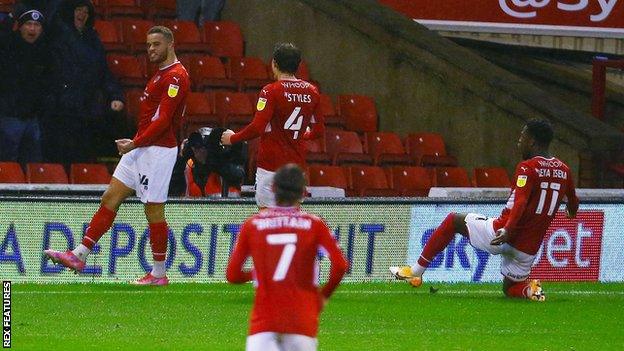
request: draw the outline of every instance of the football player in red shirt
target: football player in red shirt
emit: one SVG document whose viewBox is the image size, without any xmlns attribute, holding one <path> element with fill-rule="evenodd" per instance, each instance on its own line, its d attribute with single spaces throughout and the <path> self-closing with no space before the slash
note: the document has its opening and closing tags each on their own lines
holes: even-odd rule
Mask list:
<svg viewBox="0 0 624 351">
<path fill-rule="evenodd" d="M 253 216 L 244 222 L 226 272 L 227 280 L 232 283 L 243 283 L 253 279 L 256 287 L 255 302 L 251 313 L 249 334 L 246 351 L 293 350 L 307 351 L 316 350 L 317 342 L 316 338 L 321 310 L 339 283 L 348 268 L 348 264 L 324 220 L 300 210 L 299 205 L 305 193 L 305 178 L 302 170 L 296 164 L 288 164 L 276 171 L 274 178 L 274 191 L 276 195 L 277 207 L 271 207 Z M 319 271 L 317 256 L 318 250 L 324 250 L 332 262 L 328 281 L 322 288 L 318 287 Z M 249 256 L 253 260 L 253 271 L 246 270 L 242 267 Z"/>
<path fill-rule="evenodd" d="M 296 78 L 295 74 L 301 61 L 301 51 L 291 43 L 278 43 L 274 50 L 272 62 L 272 69 L 277 81 L 264 87 L 261 91 L 257 104 L 254 118 L 250 124 L 240 131 L 236 133 L 230 130 L 224 132 L 221 139 L 224 146 L 260 137 L 257 158 L 256 187 L 256 201 L 259 207 L 263 208 L 275 205 L 275 199 L 271 186 L 274 173 L 279 167 L 289 163 L 295 163 L 305 168 L 306 146 L 305 140 L 320 138 L 324 135 L 324 118 L 322 114 L 318 89 L 308 82 Z"/>
<path fill-rule="evenodd" d="M 135 193 L 144 204 L 145 212 L 149 225 L 150 241 L 154 262 L 152 271 L 135 283 L 143 285 L 168 285 L 165 268 L 165 260 L 168 236 L 168 227 L 165 219 L 164 204 L 167 199 L 169 183 L 177 154 L 177 135 L 185 107 L 185 103 L 190 84 L 188 73 L 177 59 L 174 49 L 174 38 L 170 29 L 160 26 L 154 26 L 147 32 L 147 52 L 150 62 L 158 64 L 159 69 L 149 81 L 140 100 L 140 118 L 137 133 L 133 139 L 121 139 L 115 141 L 120 155 L 123 155 L 101 200 L 101 205 L 92 218 L 80 245 L 73 250 L 63 252 L 48 250 L 43 251 L 53 262 L 61 264 L 77 272 L 84 268 L 86 259 L 95 244 L 112 225 L 120 205 L 125 199 Z"/>
<path fill-rule="evenodd" d="M 550 154 L 548 150 L 554 134 L 551 124 L 547 121 L 534 119 L 526 123 L 519 138 L 518 146 L 524 160 L 517 165 L 514 177 L 515 182 L 506 206 L 498 218 L 488 218 L 482 215 L 473 213 L 463 214 L 451 213 L 434 232 L 424 248 L 417 262 L 412 266 L 389 268 L 396 278 L 405 280 L 414 286 L 419 286 L 422 282 L 421 277 L 429 264 L 450 242 L 457 232 L 468 238 L 472 246 L 495 255 L 502 255 L 501 273 L 504 277 L 503 290 L 506 296 L 544 301 L 545 296 L 538 280 L 527 280 L 534 260 L 548 228 L 565 196 L 567 200 L 566 210 L 569 218 L 574 218 L 579 205 L 571 172 L 567 165 Z"/>
</svg>

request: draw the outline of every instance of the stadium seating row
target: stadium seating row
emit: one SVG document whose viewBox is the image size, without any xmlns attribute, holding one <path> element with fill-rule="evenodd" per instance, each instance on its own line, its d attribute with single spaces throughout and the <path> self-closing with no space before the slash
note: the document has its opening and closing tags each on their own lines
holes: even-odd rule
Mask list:
<svg viewBox="0 0 624 351">
<path fill-rule="evenodd" d="M 68 177 L 63 165 L 50 163 L 30 163 L 26 165 L 26 172 L 24 172 L 19 164 L 14 162 L 0 162 L 0 183 L 35 183 L 58 184 L 109 184 L 111 177 L 107 168 L 101 164 L 87 164 L 81 163 L 70 165 L 70 172 Z"/>
<path fill-rule="evenodd" d="M 392 167 L 384 168 L 372 166 L 356 166 L 346 167 L 318 165 L 306 168 L 310 186 L 330 186 L 346 189 L 347 196 L 427 196 L 430 188 L 434 186 L 443 187 L 510 187 L 509 177 L 503 168 L 478 168 L 474 169 L 471 183 L 466 169 L 459 167 L 426 168 L 422 167 Z M 35 163 L 27 164 L 25 174 L 19 164 L 12 162 L 0 162 L 0 183 L 33 183 L 84 184 L 106 184 L 110 182 L 111 176 L 105 166 L 100 164 L 71 164 L 69 178 L 61 164 Z"/>
<path fill-rule="evenodd" d="M 149 29 L 157 24 L 167 25 L 174 33 L 177 53 L 186 53 L 191 52 L 207 54 L 218 57 L 244 57 L 244 40 L 241 29 L 237 23 L 229 21 L 205 22 L 201 30 L 193 21 L 165 21 L 157 22 L 139 19 L 121 19 L 113 21 L 97 20 L 93 26 L 98 33 L 103 44 L 108 52 L 122 52 L 130 54 L 144 53 L 146 36 Z"/>
<path fill-rule="evenodd" d="M 501 168 L 476 168 L 473 172 L 473 179 L 471 183 L 466 169 L 459 167 L 426 168 L 422 167 L 391 167 L 385 168 L 370 166 L 355 166 L 349 167 L 327 166 L 310 166 L 307 171 L 310 185 L 317 186 L 331 186 L 346 189 L 347 196 L 427 196 L 431 187 L 510 187 L 510 182 L 506 171 Z"/>
<path fill-rule="evenodd" d="M 241 92 L 212 91 L 207 93 L 197 92 L 192 92 L 188 95 L 187 100 L 185 135 L 202 126 L 221 126 L 236 129 L 252 120 L 258 96 L 257 92 L 239 93 Z M 359 95 L 338 95 L 338 104 L 334 105 L 331 96 L 321 93 L 321 107 L 326 120 L 326 126 L 331 130 L 339 130 L 346 129 L 360 133 L 377 131 L 377 112 L 374 101 L 371 97 Z M 142 94 L 142 90 L 129 88 L 126 92 L 126 113 L 131 125 L 136 126 L 139 109 L 139 99 Z"/>
</svg>

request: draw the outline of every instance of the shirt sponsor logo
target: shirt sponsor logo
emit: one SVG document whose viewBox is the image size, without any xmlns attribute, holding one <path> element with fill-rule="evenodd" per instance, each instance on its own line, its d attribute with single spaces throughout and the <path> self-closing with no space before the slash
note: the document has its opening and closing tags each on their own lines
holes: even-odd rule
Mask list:
<svg viewBox="0 0 624 351">
<path fill-rule="evenodd" d="M 525 175 L 519 175 L 517 179 L 516 185 L 521 188 L 525 186 L 527 182 L 528 177 Z"/>
<path fill-rule="evenodd" d="M 168 96 L 172 98 L 173 98 L 177 96 L 179 90 L 179 86 L 178 85 L 170 84 L 168 90 Z"/>
<path fill-rule="evenodd" d="M 267 99 L 265 98 L 259 98 L 257 104 L 257 110 L 260 111 L 264 110 L 265 106 L 266 108 Z"/>
</svg>

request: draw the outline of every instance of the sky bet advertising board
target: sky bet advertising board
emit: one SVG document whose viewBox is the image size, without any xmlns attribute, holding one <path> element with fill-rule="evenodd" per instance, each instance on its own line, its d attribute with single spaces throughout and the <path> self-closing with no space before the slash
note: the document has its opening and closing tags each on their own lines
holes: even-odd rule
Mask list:
<svg viewBox="0 0 624 351">
<path fill-rule="evenodd" d="M 141 276 L 151 269 L 152 260 L 146 221 L 141 203 L 123 204 L 110 231 L 103 236 L 88 259 L 84 272 L 76 275 L 44 258 L 42 251 L 47 248 L 65 250 L 78 244 L 98 204 L 94 202 L 24 201 L 0 201 L 0 277 L 15 282 L 63 283 L 70 282 L 129 282 Z M 388 266 L 414 263 L 433 230 L 449 212 L 478 212 L 492 217 L 499 214 L 503 204 L 355 204 L 305 204 L 304 209 L 325 219 L 350 263 L 345 280 L 355 282 L 391 279 Z M 532 276 L 545 280 L 588 281 L 624 281 L 624 238 L 621 234 L 624 223 L 624 206 L 620 204 L 581 205 L 577 219 L 567 220 L 562 212 L 558 213 L 549 230 L 534 264 Z M 167 261 L 168 276 L 172 282 L 225 282 L 225 268 L 242 222 L 257 210 L 254 204 L 176 203 L 167 205 L 166 212 L 170 228 Z M 472 248 L 466 239 L 458 234 L 445 251 L 435 258 L 425 276 L 428 281 L 470 282 L 500 282 L 500 258 Z M 318 253 L 324 277 L 328 273 L 329 259 Z"/>
</svg>

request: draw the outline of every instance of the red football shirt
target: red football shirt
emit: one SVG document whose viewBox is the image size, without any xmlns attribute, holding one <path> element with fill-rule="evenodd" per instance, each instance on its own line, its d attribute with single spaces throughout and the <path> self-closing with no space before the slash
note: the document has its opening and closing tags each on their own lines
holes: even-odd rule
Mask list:
<svg viewBox="0 0 624 351">
<path fill-rule="evenodd" d="M 250 323 L 250 335 L 262 332 L 271 332 L 297 334 L 313 337 L 317 335 L 319 319 L 323 297 L 328 298 L 337 286 L 348 268 L 348 264 L 326 224 L 319 218 L 293 207 L 275 207 L 263 211 L 247 220 L 242 227 L 226 273 L 229 282 L 240 283 L 251 280 L 252 272 L 243 271 L 243 264 L 250 255 L 253 261 L 253 273 L 257 288 Z M 328 254 L 331 261 L 331 269 L 328 281 L 320 291 L 317 285 L 318 271 L 317 253 L 319 249 L 324 249 Z"/>
<path fill-rule="evenodd" d="M 324 118 L 322 114 L 318 89 L 307 81 L 295 79 L 293 80 L 280 80 L 264 87 L 261 92 L 257 103 L 255 116 L 251 123 L 242 130 L 232 135 L 231 142 L 235 143 L 260 137 L 257 158 L 257 167 L 270 171 L 276 171 L 280 166 L 290 163 L 295 163 L 305 167 L 306 145 L 304 140 L 319 138 L 324 135 Z M 306 132 L 310 125 L 312 131 Z"/>
<path fill-rule="evenodd" d="M 568 166 L 556 158 L 546 158 L 538 156 L 519 163 L 514 176 L 516 182 L 506 205 L 499 218 L 494 221 L 494 229 L 506 228 L 510 234 L 509 244 L 520 251 L 533 255 L 539 250 L 544 236 L 558 209 L 560 204 L 566 195 L 569 208 L 576 212 L 579 205 L 579 201 L 576 195 L 573 179 Z"/>
<path fill-rule="evenodd" d="M 185 108 L 187 94 L 190 88 L 190 80 L 187 71 L 178 60 L 177 61 L 170 65 L 159 69 L 149 81 L 140 100 L 140 114 L 137 132 L 133 140 L 135 147 L 155 146 L 176 147 L 178 143 L 176 136 L 180 128 Z"/>
</svg>

